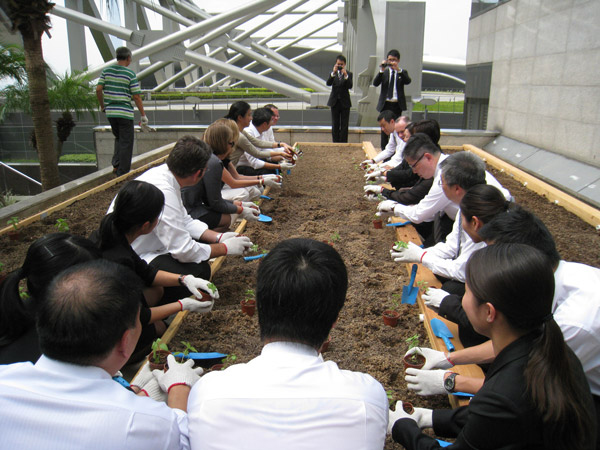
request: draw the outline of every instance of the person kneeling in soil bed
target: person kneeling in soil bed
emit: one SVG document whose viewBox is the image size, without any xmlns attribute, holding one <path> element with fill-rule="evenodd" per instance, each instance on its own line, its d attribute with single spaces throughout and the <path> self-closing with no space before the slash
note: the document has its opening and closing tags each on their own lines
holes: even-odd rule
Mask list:
<svg viewBox="0 0 600 450">
<path fill-rule="evenodd" d="M 261 337 L 264 344 L 261 355 L 247 363 L 233 365 L 224 370 L 206 374 L 192 390 L 188 404 L 190 438 L 193 448 L 222 449 L 271 450 L 309 448 L 379 450 L 383 448 L 387 423 L 388 400 L 381 384 L 367 374 L 342 370 L 332 361 L 325 362 L 319 352 L 344 304 L 348 283 L 347 273 L 344 263 L 334 248 L 324 243 L 306 239 L 291 239 L 279 243 L 262 261 L 258 269 L 256 299 Z"/>
<path fill-rule="evenodd" d="M 580 362 L 566 344 L 551 311 L 554 292 L 553 265 L 542 252 L 522 244 L 494 244 L 473 253 L 467 265 L 467 287 L 463 302 L 465 310 L 476 331 L 489 337 L 497 356 L 487 372 L 484 384 L 467 406 L 452 410 L 435 410 L 416 408 L 412 415 L 404 413 L 401 402 L 397 402 L 395 411 L 390 411 L 389 431 L 394 439 L 408 450 L 440 448 L 439 444 L 432 438 L 421 434 L 421 428 L 433 427 L 435 435 L 457 439 L 448 449 L 465 449 L 594 449 L 596 433 L 593 400 Z"/>
<path fill-rule="evenodd" d="M 120 449 L 188 449 L 186 404 L 190 389 L 199 377 L 189 364 L 179 364 L 171 358 L 168 372 L 160 374 L 158 381 L 152 376 L 147 381 L 160 385 L 159 390 L 168 391 L 168 406 L 147 397 L 144 390 L 137 395 L 111 378 L 128 360 L 141 333 L 139 297 L 142 289 L 135 276 L 129 269 L 107 260 L 95 260 L 68 268 L 54 279 L 37 313 L 37 327 L 43 356 L 34 364 L 29 362 L 0 366 L 0 422 L 2 426 L 2 447 L 30 449 L 40 448 L 65 449 L 99 448 Z"/>
<path fill-rule="evenodd" d="M 140 318 L 142 325 L 142 332 L 134 353 L 134 359 L 146 355 L 152 341 L 164 334 L 167 326 L 162 320 L 183 310 L 201 313 L 207 313 L 213 308 L 215 298 L 219 298 L 218 290 L 209 281 L 186 274 L 171 273 L 149 265 L 136 254 L 131 245 L 138 237 L 150 233 L 156 227 L 164 206 L 164 194 L 155 186 L 142 181 L 132 180 L 125 184 L 118 193 L 114 203 L 114 209 L 102 219 L 99 230 L 91 235 L 96 241 L 104 258 L 125 266 L 133 270 L 146 287 L 144 294 L 140 299 L 142 303 Z M 205 296 L 206 301 L 197 301 Z M 197 298 L 189 297 L 190 293 Z"/>
</svg>

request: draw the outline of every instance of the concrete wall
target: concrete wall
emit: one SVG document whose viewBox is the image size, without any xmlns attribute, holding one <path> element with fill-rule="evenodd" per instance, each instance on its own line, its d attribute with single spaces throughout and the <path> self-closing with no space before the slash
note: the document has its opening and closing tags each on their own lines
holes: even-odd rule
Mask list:
<svg viewBox="0 0 600 450">
<path fill-rule="evenodd" d="M 493 63 L 487 130 L 499 130 L 505 136 L 600 167 L 600 0 L 513 0 L 502 4 L 470 20 L 467 59 L 467 65 Z"/>
</svg>

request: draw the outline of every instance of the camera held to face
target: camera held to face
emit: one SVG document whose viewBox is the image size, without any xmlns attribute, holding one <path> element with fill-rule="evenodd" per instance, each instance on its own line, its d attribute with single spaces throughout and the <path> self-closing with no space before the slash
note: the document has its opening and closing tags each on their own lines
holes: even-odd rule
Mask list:
<svg viewBox="0 0 600 450">
<path fill-rule="evenodd" d="M 344 68 L 343 67 L 342 65 L 337 65 L 337 70 L 340 71 Z"/>
<path fill-rule="evenodd" d="M 389 66 L 389 63 L 385 62 L 387 63 L 382 63 L 380 67 L 383 69 L 384 69 Z"/>
</svg>

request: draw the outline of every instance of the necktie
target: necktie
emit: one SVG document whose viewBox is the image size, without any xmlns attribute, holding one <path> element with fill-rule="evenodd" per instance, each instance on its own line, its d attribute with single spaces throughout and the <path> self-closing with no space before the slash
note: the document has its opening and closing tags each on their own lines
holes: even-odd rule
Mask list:
<svg viewBox="0 0 600 450">
<path fill-rule="evenodd" d="M 387 96 L 388 99 L 392 99 L 393 97 L 394 90 L 394 86 L 396 82 L 396 72 L 393 70 L 391 70 L 391 75 L 388 87 L 388 91 Z"/>
</svg>

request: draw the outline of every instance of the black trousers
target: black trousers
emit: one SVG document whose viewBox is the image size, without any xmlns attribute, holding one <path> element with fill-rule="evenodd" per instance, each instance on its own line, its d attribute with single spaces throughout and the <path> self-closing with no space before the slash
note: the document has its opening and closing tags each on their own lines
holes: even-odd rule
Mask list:
<svg viewBox="0 0 600 450">
<path fill-rule="evenodd" d="M 382 111 L 388 110 L 391 111 L 395 114 L 395 120 L 402 115 L 402 110 L 399 102 L 391 102 L 385 101 Z M 382 131 L 381 134 L 381 149 L 383 150 L 389 141 L 389 136 Z"/>
<path fill-rule="evenodd" d="M 202 279 L 209 280 L 211 275 L 211 269 L 209 264 L 206 260 L 199 263 L 182 263 L 171 256 L 171 254 L 164 254 L 153 259 L 149 264 L 158 269 L 178 274 L 189 274 Z M 159 304 L 165 304 L 173 302 L 191 295 L 188 289 L 184 286 L 178 286 L 174 287 L 164 287 L 164 295 Z"/>
<path fill-rule="evenodd" d="M 348 141 L 348 132 L 350 109 L 349 107 L 342 107 L 339 103 L 331 107 L 332 125 L 332 142 L 347 143 Z"/>
<path fill-rule="evenodd" d="M 121 175 L 130 172 L 134 140 L 134 124 L 133 120 L 108 117 L 112 132 L 115 138 L 114 147 L 114 151 L 112 161 L 112 166 L 117 169 L 116 174 Z"/>
<path fill-rule="evenodd" d="M 275 174 L 277 170 L 273 169 L 264 169 L 266 168 L 258 169 L 254 169 L 253 167 L 249 166 L 237 166 L 236 169 L 239 174 L 249 176 L 253 176 L 271 174 Z"/>
</svg>

